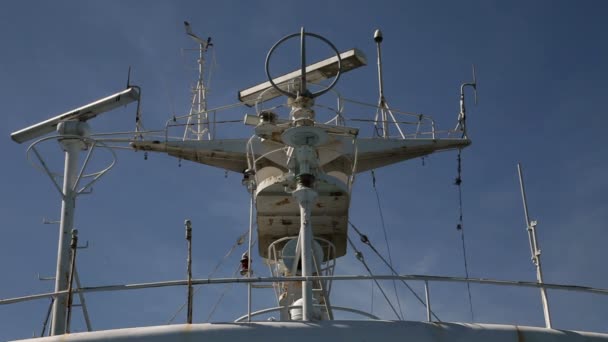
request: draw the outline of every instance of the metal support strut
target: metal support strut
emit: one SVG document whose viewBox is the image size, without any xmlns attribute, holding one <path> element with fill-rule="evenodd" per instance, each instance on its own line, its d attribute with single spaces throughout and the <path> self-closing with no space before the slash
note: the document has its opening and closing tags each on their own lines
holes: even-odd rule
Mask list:
<svg viewBox="0 0 608 342">
<path fill-rule="evenodd" d="M 65 165 L 63 183 L 61 217 L 60 222 L 56 273 L 55 280 L 55 292 L 63 291 L 67 290 L 70 270 L 69 264 L 70 254 L 70 235 L 74 224 L 75 202 L 77 194 L 76 189 L 76 185 L 78 178 L 78 158 L 83 142 L 78 136 L 81 131 L 78 126 L 82 123 L 76 122 L 63 122 L 60 126 L 65 125 L 65 132 L 61 132 L 68 137 L 59 140 L 65 152 Z M 68 298 L 67 294 L 62 294 L 57 296 L 53 304 L 52 317 L 51 335 L 60 335 L 66 333 L 67 323 L 66 316 L 67 302 Z"/>
<path fill-rule="evenodd" d="M 70 244 L 71 256 L 69 277 L 68 284 L 68 290 L 67 311 L 66 328 L 66 332 L 69 333 L 70 331 L 71 319 L 71 315 L 73 300 L 73 285 L 76 267 L 76 255 L 78 239 L 78 231 L 75 229 L 73 229 L 71 235 L 71 240 Z"/>
</svg>

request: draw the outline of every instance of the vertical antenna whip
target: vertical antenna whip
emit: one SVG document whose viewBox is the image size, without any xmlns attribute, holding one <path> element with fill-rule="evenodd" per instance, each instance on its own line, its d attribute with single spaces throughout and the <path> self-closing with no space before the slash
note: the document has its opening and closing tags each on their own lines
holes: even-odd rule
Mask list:
<svg viewBox="0 0 608 342">
<path fill-rule="evenodd" d="M 521 163 L 518 163 L 517 166 L 523 205 L 531 253 L 532 257 L 532 261 L 536 268 L 537 280 L 539 284 L 543 285 L 543 279 L 541 261 L 540 257 L 541 253 L 536 234 L 537 220 L 530 220 L 528 210 L 522 171 Z M 540 288 L 542 305 L 546 328 L 552 329 L 552 327 L 547 292 L 545 287 L 541 286 Z"/>
<path fill-rule="evenodd" d="M 460 111 L 458 117 L 458 123 L 455 130 L 461 130 L 463 134 L 462 135 L 463 139 L 467 137 L 466 126 L 466 117 L 465 96 L 465 92 L 464 94 L 465 87 L 469 87 L 473 88 L 474 94 L 474 102 L 477 106 L 477 85 L 475 67 L 476 66 L 472 65 L 472 69 L 473 81 L 469 82 L 462 83 L 460 87 Z"/>
<path fill-rule="evenodd" d="M 380 131 L 379 126 L 381 124 L 382 138 L 387 139 L 389 138 L 389 117 L 397 130 L 401 138 L 405 140 L 405 135 L 394 116 L 388 104 L 384 95 L 383 74 L 382 65 L 381 43 L 383 40 L 382 32 L 377 28 L 374 33 L 374 40 L 376 44 L 377 50 L 378 79 L 379 93 L 379 99 L 376 114 L 374 119 L 375 133 L 379 136 L 378 132 Z"/>
<path fill-rule="evenodd" d="M 192 306 L 193 295 L 192 278 L 192 225 L 190 220 L 185 220 L 186 236 L 187 243 L 188 247 L 187 262 L 187 280 L 188 284 L 187 303 L 187 323 L 192 324 L 193 309 Z"/>
<path fill-rule="evenodd" d="M 387 106 L 386 101 L 384 94 L 383 79 L 382 63 L 381 44 L 383 40 L 383 36 L 380 29 L 376 29 L 374 33 L 374 41 L 376 42 L 377 52 L 378 79 L 379 96 L 378 105 L 380 114 L 380 119 L 382 122 L 382 138 L 388 138 L 389 134 L 388 129 L 388 117 L 386 111 Z"/>
</svg>

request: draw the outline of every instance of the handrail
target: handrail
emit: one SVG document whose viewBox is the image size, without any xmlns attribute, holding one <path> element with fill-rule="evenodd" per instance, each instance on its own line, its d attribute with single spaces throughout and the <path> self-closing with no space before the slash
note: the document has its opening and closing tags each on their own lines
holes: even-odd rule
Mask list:
<svg viewBox="0 0 608 342">
<path fill-rule="evenodd" d="M 403 125 L 415 128 L 410 132 L 402 132 L 401 136 L 391 137 L 397 139 L 416 139 L 422 137 L 429 136 L 434 140 L 441 134 L 446 137 L 461 134 L 461 131 L 457 129 L 451 130 L 438 130 L 433 117 L 427 114 L 408 112 L 395 109 L 391 109 L 391 112 L 407 119 L 403 120 L 395 120 L 395 118 L 389 122 L 399 126 Z M 355 105 L 378 109 L 378 105 L 355 100 L 342 97 L 341 94 L 332 90 L 335 94 L 338 100 L 338 108 L 335 109 L 323 104 L 315 104 L 314 107 L 321 108 L 329 111 L 335 115 L 327 122 L 335 121 L 336 125 L 344 125 L 345 121 L 364 123 L 368 122 L 377 123 L 377 120 L 356 118 L 349 118 L 344 105 L 348 103 Z M 253 101 L 250 103 L 236 103 L 206 110 L 203 113 L 214 114 L 214 118 L 209 123 L 213 128 L 214 133 L 217 124 L 230 124 L 243 122 L 241 118 L 230 119 L 222 115 L 223 120 L 215 120 L 215 114 L 251 104 L 255 105 L 255 111 L 258 115 L 262 110 L 275 110 L 281 108 L 287 108 L 288 106 L 284 104 L 276 105 L 269 108 L 261 108 L 259 101 Z M 186 122 L 186 120 L 201 114 L 200 113 L 175 116 L 167 120 L 165 124 L 164 131 L 165 135 L 164 140 L 168 141 L 173 139 L 178 140 L 190 140 L 183 137 L 171 137 L 168 131 L 178 128 L 187 128 L 195 124 Z M 215 139 L 215 134 L 213 134 L 211 139 Z M 411 122 L 406 118 L 412 118 Z"/>
<path fill-rule="evenodd" d="M 380 280 L 408 280 L 415 281 L 471 283 L 502 286 L 507 286 L 535 288 L 541 288 L 608 295 L 608 289 L 597 288 L 575 285 L 569 285 L 523 281 L 495 280 L 497 279 L 456 277 L 421 275 L 376 275 L 372 276 L 356 275 L 335 275 L 331 276 L 312 276 L 304 277 L 300 276 L 280 277 L 230 278 L 209 278 L 193 279 L 191 284 L 196 285 L 225 284 L 232 283 L 260 283 L 277 282 L 331 280 L 335 281 L 356 280 L 371 280 L 375 279 Z M 137 290 L 138 289 L 183 286 L 187 286 L 188 280 L 173 280 L 167 281 L 132 284 L 119 284 L 89 287 L 85 287 L 73 290 L 73 293 L 80 293 Z M 28 301 L 45 298 L 50 298 L 67 293 L 67 291 L 60 291 L 56 292 L 44 293 L 27 296 L 4 299 L 0 300 L 0 305 L 4 305 Z"/>
<path fill-rule="evenodd" d="M 377 320 L 381 320 L 380 318 L 374 315 L 361 310 L 346 307 L 336 306 L 331 306 L 332 310 L 342 311 L 354 313 L 359 314 L 366 317 Z M 268 308 L 256 311 L 251 313 L 251 317 L 263 314 L 282 310 L 285 307 L 275 307 L 271 308 Z M 233 321 L 236 323 L 241 322 L 248 318 L 248 315 L 244 315 Z M 297 308 L 302 308 L 302 305 L 297 305 L 293 306 L 289 306 L 288 309 Z M 316 304 L 315 306 L 321 307 L 325 307 L 324 305 Z"/>
</svg>

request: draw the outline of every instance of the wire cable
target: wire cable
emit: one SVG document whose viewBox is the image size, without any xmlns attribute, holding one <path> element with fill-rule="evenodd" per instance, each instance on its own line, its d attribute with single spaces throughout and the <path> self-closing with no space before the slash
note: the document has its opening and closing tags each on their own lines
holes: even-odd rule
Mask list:
<svg viewBox="0 0 608 342">
<path fill-rule="evenodd" d="M 350 238 L 351 237 L 347 237 L 349 243 L 351 247 L 355 251 L 355 255 L 356 257 L 362 264 L 365 268 L 369 274 L 369 275 L 373 277 L 373 274 L 371 270 L 365 261 L 363 254 L 363 253 L 358 250 Z M 393 305 L 385 292 L 380 285 L 377 279 L 373 279 L 375 283 L 378 287 L 388 304 L 392 310 L 399 320 L 403 320 L 402 319 L 399 315 L 399 314 Z"/>
<path fill-rule="evenodd" d="M 396 271 L 388 262 L 371 243 L 368 237 L 364 234 L 353 224 L 349 220 L 349 224 L 355 231 L 360 237 L 361 242 L 369 246 L 374 252 L 384 263 L 391 271 L 395 275 L 400 275 Z M 425 308 L 427 304 L 405 280 L 401 280 L 401 281 L 417 299 Z M 431 310 L 433 317 L 439 322 L 441 322 L 440 318 Z"/>
<path fill-rule="evenodd" d="M 219 305 L 223 299 L 225 295 L 232 287 L 233 283 L 229 283 L 225 288 L 211 310 L 206 319 L 206 322 L 209 322 Z M 239 264 L 234 272 L 233 271 L 232 277 L 234 278 L 239 270 L 240 269 L 240 265 Z"/>
<path fill-rule="evenodd" d="M 248 231 L 247 229 L 245 232 L 238 237 L 235 243 L 229 250 L 225 256 L 218 262 L 212 271 L 208 276 L 209 279 L 214 275 L 233 252 L 236 248 L 238 246 L 243 244 L 245 240 L 245 237 Z M 170 319 L 165 324 L 171 324 L 179 314 L 187 305 L 187 301 L 182 304 Z M 196 295 L 196 294 L 203 286 L 199 286 L 194 289 L 192 296 Z"/>
<path fill-rule="evenodd" d="M 52 309 L 54 302 L 54 298 L 51 298 L 48 310 L 44 320 L 42 329 L 40 335 L 40 337 L 44 337 L 44 334 L 50 319 Z"/>
<path fill-rule="evenodd" d="M 383 232 L 387 250 L 389 261 L 389 266 L 392 270 L 393 266 L 390 245 L 388 240 L 388 236 L 385 224 L 379 193 L 376 187 L 376 179 L 375 175 L 374 170 L 371 170 L 372 182 L 373 188 L 376 196 L 381 225 Z M 396 284 L 396 280 L 392 280 L 395 295 L 396 297 L 399 310 L 401 317 L 404 317 L 398 293 Z"/>
<path fill-rule="evenodd" d="M 457 176 L 454 183 L 458 188 L 459 204 L 459 220 L 457 226 L 457 230 L 459 230 L 461 234 L 461 238 L 463 255 L 463 259 L 465 274 L 465 276 L 468 280 L 469 276 L 469 273 L 466 248 L 464 231 L 463 220 L 462 181 L 462 173 L 461 150 L 459 149 L 457 157 Z M 470 282 L 466 282 L 467 289 L 471 319 L 471 323 L 475 321 L 474 316 L 474 312 L 473 308 L 471 291 L 470 286 Z"/>
</svg>

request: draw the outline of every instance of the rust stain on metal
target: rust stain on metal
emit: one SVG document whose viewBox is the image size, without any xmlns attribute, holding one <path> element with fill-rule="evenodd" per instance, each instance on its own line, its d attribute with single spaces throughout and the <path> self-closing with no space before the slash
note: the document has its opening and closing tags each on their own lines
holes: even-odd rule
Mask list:
<svg viewBox="0 0 608 342">
<path fill-rule="evenodd" d="M 322 208 L 325 206 L 321 203 L 316 203 L 316 207 L 318 208 Z"/>
<path fill-rule="evenodd" d="M 282 200 L 276 202 L 275 204 L 276 206 L 280 206 L 285 205 L 290 203 L 289 197 L 288 199 L 287 197 Z"/>
<path fill-rule="evenodd" d="M 269 218 L 268 220 L 268 224 L 271 225 L 274 223 L 274 218 Z"/>
<path fill-rule="evenodd" d="M 515 327 L 517 335 L 517 341 L 520 342 L 525 342 L 525 338 L 524 333 L 520 330 L 518 326 L 516 325 Z"/>
<path fill-rule="evenodd" d="M 290 220 L 284 219 L 281 220 L 282 225 L 291 225 L 294 223 Z"/>
</svg>

